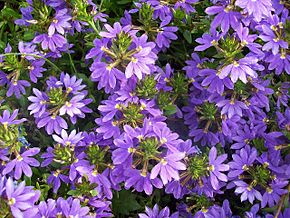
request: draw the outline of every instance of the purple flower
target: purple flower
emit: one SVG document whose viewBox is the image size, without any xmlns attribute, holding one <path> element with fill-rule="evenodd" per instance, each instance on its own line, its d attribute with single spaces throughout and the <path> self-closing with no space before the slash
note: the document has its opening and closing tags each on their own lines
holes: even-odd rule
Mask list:
<svg viewBox="0 0 290 218">
<path fill-rule="evenodd" d="M 165 48 L 169 48 L 170 44 L 172 40 L 176 40 L 177 39 L 177 35 L 174 33 L 177 32 L 178 28 L 174 26 L 167 26 L 170 22 L 171 21 L 171 17 L 166 17 L 161 23 L 159 29 L 158 28 L 158 33 L 156 39 L 156 43 L 157 45 L 160 49 Z"/>
<path fill-rule="evenodd" d="M 33 11 L 34 10 L 33 7 L 29 6 L 25 8 L 20 8 L 21 14 L 22 14 L 22 18 L 20 19 L 15 20 L 15 24 L 21 26 L 29 26 L 29 25 L 34 23 L 38 21 L 34 20 L 32 14 L 31 14 Z"/>
<path fill-rule="evenodd" d="M 39 91 L 38 89 L 34 88 L 33 89 L 33 94 L 34 92 L 35 96 L 30 96 L 29 95 L 28 100 L 32 102 L 32 103 L 33 104 L 29 105 L 28 110 L 31 110 L 30 114 L 37 114 L 37 116 L 41 116 L 45 111 L 47 106 L 46 105 L 46 104 L 49 100 L 45 93 Z"/>
<path fill-rule="evenodd" d="M 64 200 L 63 198 L 59 198 L 57 201 L 57 207 L 60 213 L 64 215 L 66 217 L 76 217 L 89 218 L 92 216 L 89 216 L 89 207 L 82 207 L 79 199 L 74 199 L 70 197 L 68 199 Z"/>
<path fill-rule="evenodd" d="M 170 211 L 168 207 L 166 207 L 159 211 L 158 205 L 156 203 L 152 209 L 146 206 L 145 209 L 146 214 L 144 213 L 142 213 L 138 214 L 139 218 L 179 218 L 178 213 L 175 213 L 170 216 Z"/>
<path fill-rule="evenodd" d="M 38 190 L 36 191 L 32 189 L 34 187 L 28 187 L 30 186 L 25 187 L 25 183 L 24 181 L 19 184 L 15 186 L 12 179 L 10 178 L 9 178 L 6 183 L 6 189 L 5 189 L 9 206 L 14 217 L 20 218 L 29 217 L 33 217 L 37 212 L 37 208 L 34 208 L 34 203 L 38 200 L 40 195 L 40 191 Z"/>
<path fill-rule="evenodd" d="M 247 171 L 252 164 L 253 164 L 257 157 L 257 151 L 255 148 L 251 148 L 248 145 L 244 147 L 246 148 L 242 148 L 239 153 L 234 154 L 232 155 L 233 161 L 231 162 L 229 162 L 230 169 L 231 169 L 228 174 L 228 177 L 231 178 L 235 178 L 242 174 L 243 172 Z"/>
<path fill-rule="evenodd" d="M 22 172 L 27 176 L 30 177 L 32 176 L 32 171 L 30 167 L 31 166 L 37 167 L 41 164 L 35 159 L 30 157 L 33 156 L 34 156 L 40 152 L 40 149 L 38 148 L 32 148 L 28 150 L 21 154 L 18 154 L 15 159 L 9 162 L 5 167 L 2 173 L 5 175 L 9 173 L 14 169 L 14 176 L 17 180 L 21 178 Z"/>
<path fill-rule="evenodd" d="M 259 37 L 255 34 L 249 35 L 249 28 L 247 27 L 243 27 L 243 25 L 241 24 L 237 26 L 235 30 L 236 30 L 236 33 L 239 38 L 241 42 L 241 46 L 245 46 L 251 50 L 249 51 L 251 51 L 256 54 L 262 57 L 264 57 L 264 53 L 259 49 L 262 47 L 260 44 L 253 42 Z"/>
<path fill-rule="evenodd" d="M 227 77 L 230 74 L 231 79 L 233 83 L 236 83 L 239 78 L 242 82 L 247 83 L 247 75 L 248 75 L 252 78 L 256 78 L 259 76 L 258 75 L 255 70 L 252 69 L 254 68 L 253 65 L 255 65 L 261 67 L 259 70 L 263 70 L 264 68 L 260 65 L 257 64 L 258 60 L 257 58 L 253 57 L 244 57 L 238 61 L 234 61 L 232 64 L 228 65 L 222 69 L 219 75 L 220 78 L 223 79 Z"/>
<path fill-rule="evenodd" d="M 150 178 L 150 174 L 148 173 L 144 174 L 138 170 L 133 170 L 129 172 L 128 171 L 129 177 L 125 182 L 125 188 L 128 189 L 133 186 L 136 191 L 140 192 L 145 191 L 145 192 L 147 195 L 151 195 L 153 191 L 153 186 L 160 189 L 164 186 L 159 178 L 151 179 Z"/>
<path fill-rule="evenodd" d="M 217 157 L 217 151 L 215 147 L 212 147 L 209 153 L 209 166 L 208 168 L 210 172 L 210 179 L 212 187 L 216 190 L 218 190 L 220 187 L 219 180 L 225 182 L 227 182 L 227 176 L 223 173 L 221 173 L 221 172 L 230 170 L 229 169 L 229 165 L 223 163 L 227 158 L 227 154 L 223 154 Z"/>
<path fill-rule="evenodd" d="M 11 82 L 9 80 L 7 77 L 7 74 L 0 70 L 0 86 L 3 86 Z M 0 62 L 1 64 L 1 60 Z"/>
<path fill-rule="evenodd" d="M 194 142 L 201 141 L 201 145 L 204 146 L 208 144 L 212 146 L 216 145 L 219 141 L 217 134 L 214 133 L 208 130 L 204 129 L 192 129 L 191 131 L 190 129 L 189 135 L 194 137 Z"/>
<path fill-rule="evenodd" d="M 279 75 L 284 71 L 286 71 L 287 74 L 290 75 L 290 55 L 283 53 L 279 54 L 279 53 L 275 55 L 273 54 L 271 54 L 265 58 L 265 61 L 269 63 L 270 63 L 268 67 L 269 70 L 275 70 L 275 74 Z"/>
<path fill-rule="evenodd" d="M 242 109 L 248 109 L 248 108 L 245 103 L 244 103 L 240 101 L 234 100 L 236 99 L 232 99 L 230 100 L 222 100 L 220 101 L 216 104 L 217 106 L 222 108 L 221 112 L 222 116 L 223 114 L 227 114 L 229 119 L 230 119 L 235 115 L 239 115 L 241 118 L 243 115 Z"/>
<path fill-rule="evenodd" d="M 219 26 L 221 26 L 221 30 L 224 32 L 228 32 L 230 25 L 234 30 L 238 23 L 238 18 L 240 17 L 240 13 L 233 11 L 233 5 L 229 5 L 225 7 L 223 6 L 213 6 L 206 8 L 205 12 L 210 15 L 214 15 L 217 14 L 214 19 L 211 23 L 211 29 L 214 30 Z"/>
<path fill-rule="evenodd" d="M 277 205 L 281 197 L 281 195 L 289 193 L 288 192 L 286 188 L 285 190 L 285 186 L 289 183 L 286 181 L 279 181 L 275 182 L 272 182 L 269 187 L 267 187 L 265 192 L 262 197 L 261 207 L 264 208 L 268 203 L 269 207 L 273 207 L 276 203 Z"/>
<path fill-rule="evenodd" d="M 195 41 L 203 45 L 196 46 L 194 49 L 194 51 L 203 51 L 211 47 L 211 46 L 215 46 L 219 43 L 218 42 L 222 35 L 219 35 L 218 32 L 214 32 L 213 34 L 204 33 L 202 36 L 202 38 L 197 38 Z"/>
<path fill-rule="evenodd" d="M 65 29 L 67 29 L 71 28 L 71 24 L 67 21 L 69 21 L 72 19 L 71 16 L 68 15 L 68 10 L 66 9 L 61 9 L 63 10 L 58 10 L 50 25 L 48 29 L 48 35 L 51 36 L 55 33 L 55 30 L 59 33 L 63 35 L 64 35 L 65 31 Z"/>
<path fill-rule="evenodd" d="M 130 61 L 126 68 L 125 72 L 126 78 L 130 78 L 135 74 L 139 80 L 141 80 L 143 76 L 143 74 L 150 74 L 151 72 L 150 66 L 154 64 L 157 58 L 156 54 L 152 52 L 152 49 L 156 46 L 151 42 L 147 42 L 148 36 L 144 34 L 139 38 L 135 38 L 134 41 L 137 47 L 137 53 L 132 56 Z"/>
<path fill-rule="evenodd" d="M 99 126 L 96 130 L 97 133 L 103 134 L 103 138 L 106 139 L 108 139 L 112 137 L 116 138 L 120 136 L 121 132 L 120 133 L 120 129 L 116 122 L 114 121 L 103 122 L 101 118 L 97 118 L 95 121 L 98 125 Z"/>
<path fill-rule="evenodd" d="M 81 115 L 82 113 L 82 108 L 86 105 L 83 102 L 84 97 L 85 99 L 85 95 L 82 95 L 80 94 L 75 96 L 70 100 L 65 102 L 65 105 L 64 105 L 60 108 L 59 113 L 61 116 L 65 114 L 67 114 L 71 117 L 75 116 L 76 115 Z"/>
<path fill-rule="evenodd" d="M 56 132 L 58 134 L 60 134 L 62 129 L 67 129 L 68 127 L 67 123 L 62 117 L 58 116 L 50 116 L 46 111 L 42 116 L 41 118 L 36 119 L 37 127 L 40 128 L 45 127 L 45 129 L 50 136 L 53 132 Z"/>
<path fill-rule="evenodd" d="M 35 37 L 33 41 L 33 42 L 38 44 L 41 43 L 41 46 L 43 50 L 45 50 L 49 49 L 53 52 L 54 52 L 58 51 L 56 50 L 66 45 L 67 41 L 62 35 L 56 33 L 52 35 L 45 34 L 41 34 Z"/>
<path fill-rule="evenodd" d="M 8 97 L 13 96 L 11 95 L 15 94 L 16 98 L 20 98 L 22 94 L 25 95 L 26 93 L 25 87 L 30 87 L 30 83 L 28 81 L 24 80 L 16 80 L 14 81 L 9 83 L 8 85 L 9 87 L 7 92 L 6 95 Z"/>
<path fill-rule="evenodd" d="M 77 79 L 77 77 L 75 76 L 70 76 L 69 74 L 65 73 L 61 73 L 60 78 L 60 82 L 63 83 L 64 87 L 65 87 L 66 91 L 67 92 L 75 94 L 77 94 L 86 87 L 86 85 L 82 85 L 82 79 Z"/>
<path fill-rule="evenodd" d="M 53 192 L 56 193 L 57 193 L 57 192 L 61 185 L 61 181 L 62 181 L 67 184 L 71 181 L 69 180 L 68 176 L 62 174 L 61 171 L 57 170 L 53 172 L 51 172 L 51 175 L 47 178 L 47 182 L 48 184 L 53 186 Z"/>
<path fill-rule="evenodd" d="M 43 60 L 34 60 L 36 61 L 32 61 L 30 66 L 28 66 L 29 73 L 30 77 L 30 80 L 35 83 L 37 83 L 38 78 L 42 77 L 44 75 L 41 73 L 45 71 L 48 70 L 42 67 L 45 63 L 45 61 Z"/>
<path fill-rule="evenodd" d="M 115 138 L 114 143 L 117 147 L 117 149 L 112 152 L 112 159 L 114 164 L 116 165 L 124 163 L 128 158 L 132 157 L 135 150 L 136 150 L 133 146 L 133 142 L 131 138 L 126 134 L 125 134 L 123 138 L 124 139 L 116 139 Z"/>
<path fill-rule="evenodd" d="M 232 89 L 235 87 L 229 78 L 220 79 L 218 75 L 216 70 L 210 69 L 204 69 L 199 71 L 199 75 L 205 77 L 202 82 L 201 84 L 202 86 L 206 86 L 208 91 L 212 93 L 218 92 L 221 96 L 222 95 L 224 91 L 224 87 L 227 87 L 228 89 Z"/>
<path fill-rule="evenodd" d="M 235 193 L 239 194 L 243 194 L 241 196 L 241 202 L 246 201 L 244 200 L 249 200 L 249 202 L 253 204 L 253 202 L 255 198 L 261 201 L 262 201 L 262 197 L 261 193 L 246 183 L 242 181 L 234 181 L 234 184 L 237 186 L 235 190 Z"/>
<path fill-rule="evenodd" d="M 159 124 L 153 125 L 153 130 L 157 137 L 159 138 L 160 144 L 166 147 L 172 151 L 174 152 L 177 151 L 177 147 L 180 142 L 183 142 L 177 137 L 179 137 L 178 134 L 174 133 L 167 127 L 165 123 L 160 122 Z"/>
<path fill-rule="evenodd" d="M 63 128 L 61 132 L 61 137 L 60 137 L 56 135 L 52 135 L 53 139 L 57 142 L 63 145 L 64 146 L 70 146 L 74 147 L 74 146 L 78 145 L 78 144 L 82 138 L 82 132 L 80 132 L 76 134 L 76 130 L 74 130 L 68 135 L 66 131 Z"/>
<path fill-rule="evenodd" d="M 267 17 L 269 17 L 271 13 L 274 9 L 273 9 L 271 0 L 237 0 L 235 3 L 235 5 L 240 7 L 246 11 L 249 15 L 253 15 L 255 21 L 260 22 L 262 18 Z"/>
<path fill-rule="evenodd" d="M 9 110 L 4 110 L 2 117 L 0 114 L 0 123 L 5 127 L 3 128 L 7 128 L 10 125 L 16 125 L 21 123 L 27 120 L 24 118 L 23 118 L 20 120 L 15 120 L 16 116 L 17 118 L 18 112 L 19 111 L 18 109 L 14 110 L 12 114 L 11 115 Z"/>
<path fill-rule="evenodd" d="M 38 206 L 38 212 L 35 218 L 52 217 L 56 217 L 56 212 L 57 214 L 56 208 L 56 204 L 55 200 L 51 199 L 48 199 L 47 202 L 43 201 L 40 202 Z"/>
<path fill-rule="evenodd" d="M 132 31 L 130 26 L 129 25 L 124 27 L 123 28 L 119 22 L 115 22 L 112 28 L 110 25 L 106 24 L 104 26 L 107 30 L 109 32 L 100 32 L 100 36 L 107 38 L 114 38 L 119 34 L 122 32 L 127 33 L 133 36 L 134 34 L 135 36 L 136 31 Z"/>
<path fill-rule="evenodd" d="M 184 0 L 182 1 L 177 1 L 174 6 L 174 9 L 180 9 L 180 8 L 184 10 L 186 13 L 187 14 L 191 14 L 189 13 L 195 12 L 195 10 L 192 6 L 192 4 L 196 3 L 197 2 L 199 1 L 197 0 Z"/>
<path fill-rule="evenodd" d="M 265 45 L 264 44 L 262 48 L 265 52 L 266 51 L 272 50 L 272 52 L 274 55 L 278 54 L 279 50 L 280 47 L 286 49 L 288 49 L 288 43 L 280 38 L 280 37 L 276 35 L 274 31 L 267 25 L 265 24 L 261 26 L 261 27 L 263 34 L 262 33 L 259 37 L 265 42 L 266 42 Z"/>
<path fill-rule="evenodd" d="M 237 135 L 233 136 L 232 139 L 237 143 L 235 143 L 231 145 L 231 149 L 240 149 L 247 145 L 251 140 L 255 138 L 255 133 L 250 129 L 248 125 L 244 125 L 244 127 L 237 130 Z"/>
<path fill-rule="evenodd" d="M 30 61 L 36 60 L 35 59 L 35 57 L 27 55 L 25 55 L 25 54 L 40 55 L 41 55 L 36 49 L 37 46 L 35 44 L 31 43 L 25 43 L 21 41 L 20 41 L 18 45 L 18 49 L 20 53 L 24 53 L 24 55 L 25 59 L 29 60 Z"/>
<path fill-rule="evenodd" d="M 108 93 L 113 89 L 115 89 L 117 81 L 118 80 L 120 81 L 125 79 L 125 77 L 123 73 L 121 71 L 109 64 L 108 64 L 101 62 L 94 62 L 90 68 L 90 69 L 92 72 L 91 77 L 93 82 L 94 81 L 98 81 L 98 89 L 105 88 L 106 93 Z"/>
<path fill-rule="evenodd" d="M 153 167 L 151 172 L 150 179 L 154 179 L 160 174 L 161 179 L 164 185 L 165 185 L 173 179 L 178 180 L 180 179 L 178 171 L 181 170 L 185 170 L 186 168 L 185 164 L 184 164 L 179 160 L 181 160 L 185 157 L 185 153 L 181 152 L 175 152 L 175 153 L 167 155 L 163 158 L 162 158 L 158 164 Z"/>
</svg>

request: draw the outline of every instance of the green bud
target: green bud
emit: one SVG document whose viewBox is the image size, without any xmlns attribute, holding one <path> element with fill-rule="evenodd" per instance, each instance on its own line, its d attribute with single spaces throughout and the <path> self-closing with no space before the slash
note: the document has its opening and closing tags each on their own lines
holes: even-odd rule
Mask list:
<svg viewBox="0 0 290 218">
<path fill-rule="evenodd" d="M 141 105 L 129 103 L 127 107 L 126 107 L 122 110 L 123 114 L 123 121 L 124 125 L 127 124 L 132 126 L 135 127 L 139 126 L 143 124 L 143 121 L 144 115 L 141 113 L 143 109 L 144 111 L 143 105 L 139 106 Z"/>
<path fill-rule="evenodd" d="M 55 162 L 63 164 L 68 165 L 72 163 L 73 163 L 74 159 L 74 153 L 70 147 L 68 146 L 64 146 L 60 144 L 56 144 L 54 148 L 54 160 Z"/>
<path fill-rule="evenodd" d="M 251 167 L 248 171 L 248 172 L 251 176 L 253 181 L 255 181 L 256 186 L 258 184 L 262 186 L 262 187 L 266 187 L 269 181 L 270 183 L 271 179 L 271 173 L 267 167 L 267 165 L 258 165 Z"/>
<path fill-rule="evenodd" d="M 190 204 L 193 204 L 193 206 L 187 208 L 187 211 L 190 212 L 196 213 L 197 211 L 202 210 L 202 212 L 206 213 L 208 208 L 212 206 L 213 204 L 213 202 L 208 199 L 205 195 L 200 195 L 194 194 L 187 199 L 190 200 Z"/>
<path fill-rule="evenodd" d="M 196 180 L 200 179 L 203 176 L 207 176 L 208 174 L 208 168 L 207 170 L 208 164 L 208 160 L 206 156 L 199 155 L 195 155 L 189 159 L 188 166 L 189 175 L 193 178 L 192 179 Z"/>
<path fill-rule="evenodd" d="M 170 105 L 173 105 L 171 98 L 171 94 L 169 92 L 165 92 L 161 91 L 157 97 L 157 103 L 160 109 L 163 111 Z"/>
<path fill-rule="evenodd" d="M 84 178 L 82 182 L 83 183 L 78 183 L 74 186 L 77 188 L 74 190 L 69 191 L 68 194 L 71 195 L 75 197 L 82 196 L 90 197 L 94 197 L 99 194 L 98 193 L 95 189 L 97 186 L 97 184 L 95 183 L 91 183 L 86 179 Z"/>
<path fill-rule="evenodd" d="M 219 45 L 223 51 L 223 56 L 228 60 L 226 61 L 232 62 L 235 58 L 239 59 L 243 57 L 241 46 L 239 41 L 234 37 L 232 38 L 228 36 L 225 40 L 221 40 L 221 41 L 219 44 Z"/>
<path fill-rule="evenodd" d="M 200 119 L 203 120 L 210 120 L 214 121 L 219 114 L 217 112 L 218 110 L 214 103 L 204 102 L 201 106 L 197 106 L 196 109 L 196 110 L 200 115 Z"/>
<path fill-rule="evenodd" d="M 99 165 L 106 164 L 107 160 L 109 160 L 110 159 L 108 149 L 109 151 L 109 146 L 103 147 L 98 146 L 100 145 L 91 145 L 87 147 L 86 153 L 89 160 L 92 165 Z"/>
<path fill-rule="evenodd" d="M 128 49 L 132 42 L 132 38 L 129 34 L 123 32 L 123 31 L 117 35 L 117 37 L 116 41 L 113 42 L 116 46 L 120 52 L 116 51 L 117 55 L 119 53 L 121 53 L 121 55 L 125 54 L 125 53 Z M 114 48 L 114 44 L 112 47 Z"/>
<path fill-rule="evenodd" d="M 153 157 L 154 157 L 160 153 L 158 150 L 159 141 L 158 141 L 156 137 L 149 137 L 151 138 L 140 139 L 140 143 L 139 146 L 141 150 L 144 154 L 144 158 L 145 160 L 149 160 Z"/>
<path fill-rule="evenodd" d="M 180 96 L 186 95 L 188 92 L 188 87 L 189 83 L 188 80 L 183 73 L 178 72 L 177 74 L 176 72 L 170 82 L 171 85 L 173 89 L 174 94 Z"/>
<path fill-rule="evenodd" d="M 147 98 L 153 98 L 157 93 L 158 92 L 156 88 L 156 79 L 155 81 L 154 76 L 147 76 L 143 79 L 145 80 L 140 80 L 136 88 L 137 95 L 138 97 Z"/>
<path fill-rule="evenodd" d="M 52 105 L 57 106 L 63 104 L 64 99 L 64 95 L 63 92 L 62 87 L 54 88 L 54 87 L 49 90 L 48 95 L 50 102 Z"/>
<path fill-rule="evenodd" d="M 139 18 L 141 22 L 142 22 L 144 26 L 149 28 L 153 20 L 153 15 L 154 9 L 149 5 L 151 4 L 142 4 L 142 6 L 139 13 Z"/>
<path fill-rule="evenodd" d="M 0 148 L 15 147 L 16 147 L 18 139 L 18 134 L 19 134 L 18 130 L 18 126 L 16 125 L 9 125 L 8 127 L 4 127 L 4 126 L 0 124 Z"/>
</svg>

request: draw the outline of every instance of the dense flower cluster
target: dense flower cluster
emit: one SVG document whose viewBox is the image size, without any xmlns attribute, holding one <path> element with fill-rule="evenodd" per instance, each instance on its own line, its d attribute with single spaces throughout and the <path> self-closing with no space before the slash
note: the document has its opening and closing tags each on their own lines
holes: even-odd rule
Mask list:
<svg viewBox="0 0 290 218">
<path fill-rule="evenodd" d="M 290 111 L 289 107 L 290 69 L 290 29 L 289 2 L 276 0 L 150 0 L 129 1 L 57 0 L 23 0 L 18 4 L 6 3 L 0 17 L 11 16 L 14 23 L 0 25 L 0 132 L 0 217 L 78 218 L 103 217 L 175 218 L 182 217 L 206 218 L 247 217 L 290 218 L 289 202 L 290 184 Z"/>
</svg>

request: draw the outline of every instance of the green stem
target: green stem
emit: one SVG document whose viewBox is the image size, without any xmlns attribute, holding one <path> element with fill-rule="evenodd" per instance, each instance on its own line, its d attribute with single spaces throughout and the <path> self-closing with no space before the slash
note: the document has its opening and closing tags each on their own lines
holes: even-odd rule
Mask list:
<svg viewBox="0 0 290 218">
<path fill-rule="evenodd" d="M 45 60 L 47 62 L 57 70 L 60 72 L 62 72 L 62 70 L 56 66 L 53 62 L 46 58 L 45 57 L 33 54 L 19 53 L 7 53 L 5 54 L 0 54 L 0 57 L 11 56 L 11 55 L 24 56 L 31 56 L 37 58 L 41 58 Z"/>
<path fill-rule="evenodd" d="M 98 35 L 99 35 L 99 31 L 95 25 L 94 21 L 92 20 L 87 22 L 90 24 L 90 25 L 94 30 L 97 34 Z"/>
<path fill-rule="evenodd" d="M 77 74 L 77 71 L 72 58 L 70 53 L 68 51 L 68 54 L 71 66 L 75 74 Z"/>
</svg>

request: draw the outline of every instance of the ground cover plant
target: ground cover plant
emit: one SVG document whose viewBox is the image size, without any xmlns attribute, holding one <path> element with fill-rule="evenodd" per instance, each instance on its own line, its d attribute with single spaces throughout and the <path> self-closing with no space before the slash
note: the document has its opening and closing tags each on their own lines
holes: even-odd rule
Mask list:
<svg viewBox="0 0 290 218">
<path fill-rule="evenodd" d="M 290 186 L 290 110 L 289 105 L 290 43 L 290 2 L 285 0 L 23 0 L 0 0 L 0 218 L 83 218 L 88 217 L 193 218 L 261 218 L 290 218 L 289 198 Z"/>
</svg>

